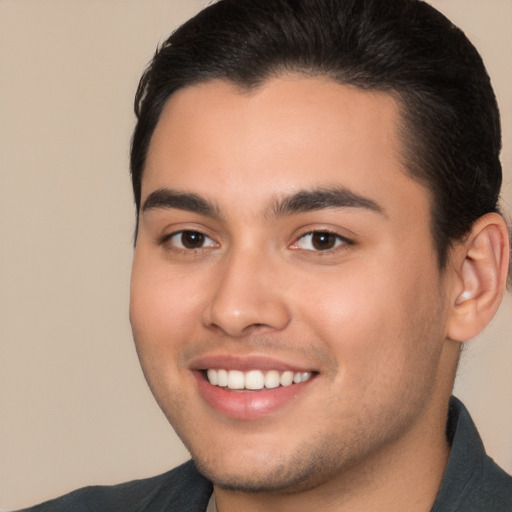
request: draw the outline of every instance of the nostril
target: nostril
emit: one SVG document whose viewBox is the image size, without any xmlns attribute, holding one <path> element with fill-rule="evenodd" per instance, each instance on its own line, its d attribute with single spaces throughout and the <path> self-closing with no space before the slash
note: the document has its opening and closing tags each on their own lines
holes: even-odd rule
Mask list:
<svg viewBox="0 0 512 512">
<path fill-rule="evenodd" d="M 267 283 L 259 282 L 255 284 L 244 279 L 234 279 L 242 273 L 240 269 L 235 273 L 232 266 L 229 271 L 219 282 L 205 306 L 202 315 L 203 324 L 210 330 L 219 330 L 231 337 L 237 338 L 245 336 L 250 332 L 268 330 L 283 330 L 290 321 L 290 314 L 286 302 L 279 292 L 269 287 Z"/>
</svg>

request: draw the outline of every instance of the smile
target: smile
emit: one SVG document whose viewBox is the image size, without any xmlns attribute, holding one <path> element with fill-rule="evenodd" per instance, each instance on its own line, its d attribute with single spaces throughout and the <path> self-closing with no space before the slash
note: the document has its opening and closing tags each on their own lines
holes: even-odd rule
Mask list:
<svg viewBox="0 0 512 512">
<path fill-rule="evenodd" d="M 211 411 L 224 417 L 245 421 L 260 420 L 288 410 L 292 407 L 297 407 L 299 397 L 308 396 L 318 380 L 320 373 L 317 369 L 288 363 L 265 356 L 238 357 L 229 355 L 209 355 L 198 358 L 191 363 L 191 370 L 197 384 L 197 389 L 202 399 Z"/>
<path fill-rule="evenodd" d="M 274 389 L 281 386 L 285 387 L 308 381 L 312 376 L 312 372 L 300 372 L 271 370 L 264 372 L 260 370 L 252 370 L 248 371 L 217 369 L 208 369 L 206 372 L 207 380 L 211 385 L 230 389 L 231 390 L 251 390 Z"/>
</svg>

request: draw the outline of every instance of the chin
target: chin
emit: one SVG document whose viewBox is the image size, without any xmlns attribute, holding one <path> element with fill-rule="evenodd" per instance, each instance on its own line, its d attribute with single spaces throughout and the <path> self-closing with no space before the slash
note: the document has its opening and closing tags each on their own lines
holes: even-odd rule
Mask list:
<svg viewBox="0 0 512 512">
<path fill-rule="evenodd" d="M 320 485 L 350 465 L 350 456 L 332 451 L 332 445 L 326 443 L 323 447 L 303 445 L 301 450 L 297 450 L 292 454 L 288 454 L 274 450 L 263 457 L 261 453 L 256 457 L 252 458 L 246 454 L 242 457 L 208 457 L 192 454 L 194 460 L 201 474 L 213 483 L 216 487 L 228 490 L 249 493 L 278 493 L 285 494 L 308 490 Z"/>
<path fill-rule="evenodd" d="M 200 472 L 217 487 L 226 490 L 249 493 L 291 493 L 312 488 L 318 485 L 318 472 L 309 468 L 292 468 L 283 462 L 274 461 L 271 468 L 260 468 L 256 471 L 246 470 L 229 472 L 221 468 L 213 468 L 201 463 L 201 461 L 196 459 L 195 461 Z"/>
</svg>

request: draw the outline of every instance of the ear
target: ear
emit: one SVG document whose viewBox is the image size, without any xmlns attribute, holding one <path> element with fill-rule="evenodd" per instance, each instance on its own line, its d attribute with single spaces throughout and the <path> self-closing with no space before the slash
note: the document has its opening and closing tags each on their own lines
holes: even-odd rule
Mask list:
<svg viewBox="0 0 512 512">
<path fill-rule="evenodd" d="M 496 213 L 489 213 L 478 219 L 474 224 L 468 236 L 456 246 L 452 254 L 452 264 L 456 277 L 455 285 L 452 290 L 451 309 L 448 321 L 448 338 L 457 341 L 466 341 L 472 339 L 490 322 L 497 310 L 502 300 L 507 280 L 510 250 L 507 225 L 502 216 Z"/>
</svg>

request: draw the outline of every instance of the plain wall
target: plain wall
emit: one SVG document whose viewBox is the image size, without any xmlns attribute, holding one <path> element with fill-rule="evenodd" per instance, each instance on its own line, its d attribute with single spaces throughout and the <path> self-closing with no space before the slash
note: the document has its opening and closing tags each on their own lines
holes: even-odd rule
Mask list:
<svg viewBox="0 0 512 512">
<path fill-rule="evenodd" d="M 155 48 L 173 29 L 207 3 L 197 0 L 0 0 L 0 497 L 0 509 L 12 509 L 38 502 L 90 483 L 109 484 L 159 473 L 188 458 L 186 453 L 151 396 L 138 365 L 128 321 L 128 294 L 134 220 L 128 169 L 128 146 L 134 119 L 131 107 L 138 79 Z M 466 351 L 455 390 L 472 412 L 490 454 L 504 467 L 512 472 L 512 300 L 508 295 L 494 323 Z M 505 206 L 512 213 L 512 71 L 512 0 L 438 0 L 432 2 L 460 25 L 484 56 L 501 105 L 504 132 Z"/>
</svg>

